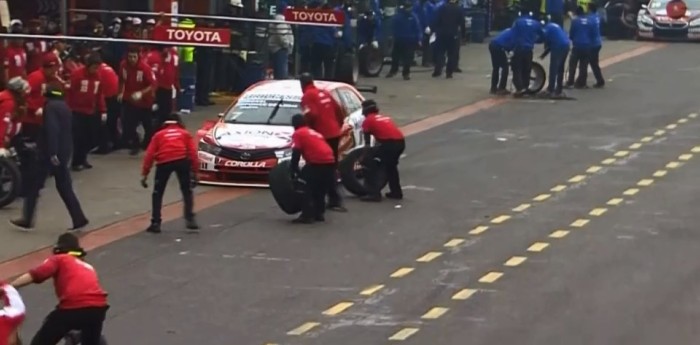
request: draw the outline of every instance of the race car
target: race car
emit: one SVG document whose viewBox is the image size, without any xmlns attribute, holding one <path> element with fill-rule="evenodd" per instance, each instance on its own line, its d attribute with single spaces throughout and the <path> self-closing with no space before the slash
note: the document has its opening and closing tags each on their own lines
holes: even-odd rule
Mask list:
<svg viewBox="0 0 700 345">
<path fill-rule="evenodd" d="M 251 86 L 224 112 L 219 115 L 219 119 L 206 121 L 198 132 L 199 181 L 203 184 L 227 186 L 268 187 L 268 174 L 278 163 L 291 158 L 291 137 L 294 130 L 291 124 L 291 117 L 299 112 L 302 93 L 299 80 L 266 80 Z M 317 87 L 330 93 L 340 104 L 346 115 L 339 150 L 341 159 L 354 148 L 364 146 L 361 126 L 364 117 L 361 113 L 361 104 L 364 98 L 358 89 L 346 83 L 322 81 L 314 81 Z"/>
<path fill-rule="evenodd" d="M 685 0 L 687 10 L 684 17 L 677 19 L 670 18 L 667 14 L 666 8 L 669 0 L 651 0 L 648 5 L 643 5 L 637 16 L 637 35 L 639 39 L 681 40 L 686 41 L 700 41 L 700 0 Z"/>
</svg>

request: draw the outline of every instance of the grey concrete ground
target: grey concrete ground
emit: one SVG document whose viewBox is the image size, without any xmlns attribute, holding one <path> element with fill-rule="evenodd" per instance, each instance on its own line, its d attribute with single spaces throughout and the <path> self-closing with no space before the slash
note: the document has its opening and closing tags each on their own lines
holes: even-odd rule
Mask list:
<svg viewBox="0 0 700 345">
<path fill-rule="evenodd" d="M 401 168 L 406 199 L 400 203 L 364 204 L 348 198 L 349 214 L 329 214 L 327 225 L 293 226 L 265 191 L 201 212 L 202 234 L 187 237 L 179 223 L 167 224 L 168 231 L 158 236 L 142 234 L 114 243 L 89 254 L 110 293 L 112 307 L 105 332 L 112 344 L 244 344 L 335 345 L 400 343 L 413 344 L 687 344 L 697 339 L 699 254 L 696 235 L 700 138 L 700 106 L 694 85 L 700 69 L 690 57 L 696 51 L 693 45 L 674 45 L 608 68 L 607 76 L 616 76 L 607 89 L 576 92 L 577 102 L 515 101 L 411 137 Z M 54 304 L 51 287 L 41 286 L 22 291 L 30 310 L 24 334 L 35 331 L 42 317 Z"/>
</svg>

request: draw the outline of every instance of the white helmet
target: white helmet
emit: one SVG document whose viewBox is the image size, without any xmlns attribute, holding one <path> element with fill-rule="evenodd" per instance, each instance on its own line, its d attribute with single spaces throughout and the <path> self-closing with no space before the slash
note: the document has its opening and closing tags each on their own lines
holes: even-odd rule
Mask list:
<svg viewBox="0 0 700 345">
<path fill-rule="evenodd" d="M 14 92 L 19 93 L 24 93 L 28 92 L 30 88 L 29 84 L 26 80 L 21 77 L 14 77 L 9 80 L 7 84 L 7 89 Z"/>
</svg>

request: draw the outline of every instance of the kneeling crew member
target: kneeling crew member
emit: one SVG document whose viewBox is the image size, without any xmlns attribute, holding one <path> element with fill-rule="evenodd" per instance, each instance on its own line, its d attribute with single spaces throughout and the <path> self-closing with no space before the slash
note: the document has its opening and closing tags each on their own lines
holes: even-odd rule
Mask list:
<svg viewBox="0 0 700 345">
<path fill-rule="evenodd" d="M 308 127 L 303 115 L 297 114 L 292 117 L 292 125 L 295 130 L 292 136 L 292 156 L 290 168 L 291 179 L 295 179 L 300 175 L 299 162 L 300 158 L 304 158 L 306 164 L 301 177 L 306 183 L 307 189 L 305 194 L 301 215 L 292 222 L 309 224 L 318 221 L 325 221 L 324 215 L 325 211 L 325 198 L 331 189 L 335 188 L 335 179 L 336 159 L 333 151 L 321 134 Z"/>
<path fill-rule="evenodd" d="M 509 71 L 509 64 L 507 55 L 507 52 L 512 51 L 514 47 L 514 39 L 512 30 L 509 28 L 499 34 L 490 42 L 489 47 L 493 69 L 492 73 L 490 94 L 506 95 L 510 93 L 506 90 Z"/>
<path fill-rule="evenodd" d="M 19 133 L 21 126 L 19 119 L 26 111 L 26 94 L 29 90 L 29 83 L 21 77 L 14 77 L 8 81 L 6 90 L 0 91 L 0 157 L 6 157 L 10 154 L 7 148 L 13 144 L 15 136 Z"/>
<path fill-rule="evenodd" d="M 399 159 L 405 149 L 405 138 L 402 132 L 395 124 L 391 118 L 379 114 L 379 110 L 377 104 L 374 100 L 367 100 L 362 103 L 362 111 L 365 118 L 362 125 L 362 129 L 364 133 L 365 151 L 366 149 L 365 157 L 375 158 L 371 161 L 374 163 L 376 158 L 381 159 L 381 166 L 385 171 L 388 181 L 390 191 L 385 196 L 391 199 L 401 200 L 403 196 L 398 169 Z M 381 201 L 381 188 L 378 184 L 377 178 L 379 166 L 376 164 L 370 164 L 369 171 L 366 181 L 366 187 L 369 193 L 360 199 L 366 201 Z M 374 147 L 369 146 L 373 135 L 378 145 Z"/>
<path fill-rule="evenodd" d="M 549 84 L 547 88 L 547 92 L 550 97 L 558 98 L 564 96 L 563 91 L 564 69 L 566 61 L 569 51 L 570 41 L 565 31 L 557 24 L 553 22 L 549 22 L 544 27 L 543 31 L 545 50 L 540 57 L 542 59 L 551 52 L 549 71 Z"/>
<path fill-rule="evenodd" d="M 193 186 L 196 182 L 196 177 L 198 166 L 197 148 L 194 140 L 190 133 L 185 129 L 178 115 L 172 114 L 164 123 L 160 130 L 155 133 L 147 149 L 143 162 L 141 183 L 144 188 L 148 188 L 147 178 L 154 162 L 156 163 L 156 168 L 152 198 L 152 215 L 151 224 L 146 231 L 152 233 L 161 233 L 161 212 L 163 196 L 169 179 L 173 172 L 177 175 L 184 202 L 184 214 L 187 230 L 196 231 L 199 227 L 195 220 L 193 209 Z"/>
</svg>

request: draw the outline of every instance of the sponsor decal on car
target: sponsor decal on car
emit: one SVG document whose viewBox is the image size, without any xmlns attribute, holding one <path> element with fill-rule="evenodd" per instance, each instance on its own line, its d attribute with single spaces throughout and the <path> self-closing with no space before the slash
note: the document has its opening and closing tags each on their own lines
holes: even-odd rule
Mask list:
<svg viewBox="0 0 700 345">
<path fill-rule="evenodd" d="M 232 168 L 264 168 L 268 167 L 268 162 L 266 161 L 239 161 L 229 160 L 224 162 L 223 166 L 225 167 Z"/>
</svg>

